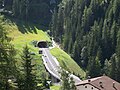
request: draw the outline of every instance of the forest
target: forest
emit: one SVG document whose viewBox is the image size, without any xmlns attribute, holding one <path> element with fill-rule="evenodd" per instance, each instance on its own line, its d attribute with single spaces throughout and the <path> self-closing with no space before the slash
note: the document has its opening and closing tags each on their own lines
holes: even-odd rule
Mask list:
<svg viewBox="0 0 120 90">
<path fill-rule="evenodd" d="M 54 7 L 58 5 L 59 4 L 61 0 L 0 0 L 0 8 L 3 9 L 3 12 L 1 12 L 12 17 L 21 19 L 22 20 L 31 21 L 29 22 L 44 24 L 42 25 L 49 26 L 49 22 L 51 21 L 51 17 L 53 12 Z"/>
<path fill-rule="evenodd" d="M 61 48 L 69 54 L 74 60 L 86 73 L 86 77 L 81 77 L 81 75 L 77 75 L 82 79 L 86 79 L 89 77 L 93 78 L 104 75 L 108 76 L 117 81 L 120 82 L 120 0 L 0 0 L 0 16 L 2 15 L 7 18 L 16 20 L 21 21 L 27 23 L 33 23 L 38 25 L 42 25 L 50 29 L 46 30 L 51 38 L 53 38 L 59 44 Z M 47 88 L 46 83 L 46 79 L 41 80 L 38 78 L 36 78 L 36 65 L 31 61 L 35 59 L 31 54 L 28 46 L 23 47 L 21 51 L 20 60 L 21 66 L 16 65 L 16 57 L 18 53 L 14 47 L 11 43 L 12 39 L 7 31 L 3 26 L 3 23 L 0 17 L 0 90 L 26 90 L 26 88 L 29 90 L 42 90 Z M 66 75 L 66 77 L 62 77 L 64 82 L 69 79 L 68 76 L 70 75 Z M 42 86 L 38 87 L 37 84 L 42 82 Z M 10 79 L 16 82 L 10 84 Z M 66 73 L 63 71 L 63 76 Z M 71 83 L 65 82 L 69 85 Z M 9 89 L 12 87 L 15 89 Z M 74 82 L 71 84 L 74 85 Z M 65 89 L 60 89 L 63 90 Z M 73 90 L 75 89 L 70 89 Z"/>
<path fill-rule="evenodd" d="M 120 0 L 63 0 L 59 5 L 59 9 L 55 8 L 51 23 L 50 24 L 51 34 L 57 42 L 61 44 L 61 46 L 66 52 L 70 54 L 73 59 L 86 71 L 87 75 L 87 76 L 94 77 L 102 75 L 106 75 L 120 82 L 120 76 L 119 78 L 120 72 L 120 23 Z"/>
</svg>

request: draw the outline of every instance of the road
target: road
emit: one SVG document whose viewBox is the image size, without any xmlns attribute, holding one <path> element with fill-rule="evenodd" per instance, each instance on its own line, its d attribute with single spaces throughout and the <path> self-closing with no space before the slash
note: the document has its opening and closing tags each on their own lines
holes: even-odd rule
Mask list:
<svg viewBox="0 0 120 90">
<path fill-rule="evenodd" d="M 59 71 L 60 73 L 60 68 L 61 68 L 58 61 L 57 62 L 56 58 L 54 58 L 51 54 L 49 50 L 49 48 L 42 48 L 42 57 L 44 64 L 46 68 L 49 72 L 49 73 L 55 77 L 56 78 L 60 80 L 60 74 Z M 75 82 L 76 83 L 80 82 L 81 80 L 76 76 L 72 74 L 70 74 L 70 77 L 73 77 L 73 79 Z"/>
<path fill-rule="evenodd" d="M 49 72 L 51 74 L 56 78 L 60 80 L 60 76 L 59 71 L 60 70 L 59 67 L 56 62 L 55 62 L 53 57 L 50 52 L 48 48 L 42 48 L 42 52 L 43 52 L 42 58 L 44 62 L 46 68 Z"/>
</svg>

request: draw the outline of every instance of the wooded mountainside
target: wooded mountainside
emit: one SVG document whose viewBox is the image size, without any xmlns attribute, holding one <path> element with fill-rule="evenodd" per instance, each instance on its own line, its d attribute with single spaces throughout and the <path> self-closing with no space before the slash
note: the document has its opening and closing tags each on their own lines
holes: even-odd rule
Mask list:
<svg viewBox="0 0 120 90">
<path fill-rule="evenodd" d="M 88 76 L 92 77 L 96 77 L 104 74 L 109 76 L 113 79 L 119 82 L 120 82 L 120 0 L 0 0 L 0 13 L 13 19 L 21 20 L 22 21 L 26 23 L 33 22 L 31 23 L 36 23 L 41 25 L 50 26 L 50 30 L 49 34 L 53 37 L 56 42 L 60 43 L 62 49 L 64 49 L 86 72 L 87 74 L 86 79 Z M 0 21 L 1 22 L 0 27 L 0 60 L 1 58 L 0 67 L 0 73 L 2 73 L 0 76 L 1 80 L 0 81 L 0 89 L 3 90 L 5 89 L 8 90 L 9 85 L 9 81 L 8 83 L 9 78 L 15 78 L 17 83 L 15 88 L 19 88 L 19 90 L 26 90 L 27 87 L 29 90 L 33 90 L 33 88 L 38 88 L 36 83 L 39 83 L 39 80 L 35 80 L 35 74 L 33 73 L 35 68 L 34 65 L 32 65 L 31 61 L 33 57 L 31 55 L 29 51 L 29 48 L 26 46 L 23 51 L 21 57 L 22 60 L 25 61 L 22 65 L 22 69 L 19 71 L 16 66 L 15 63 L 16 62 L 15 57 L 17 52 L 14 50 L 14 46 L 10 44 L 11 38 L 8 37 L 8 35 L 7 30 L 4 30 L 2 22 Z M 44 88 L 43 86 L 36 90 L 40 90 Z M 45 83 L 47 79 L 45 79 L 43 83 Z M 15 77 L 10 77 L 13 76 Z"/>
<path fill-rule="evenodd" d="M 61 43 L 61 47 L 72 56 L 77 63 L 83 67 L 86 71 L 88 76 L 94 77 L 105 74 L 116 80 L 120 82 L 120 76 L 119 78 L 120 72 L 120 23 L 120 0 L 63 0 L 59 5 L 59 9 L 54 9 L 54 13 L 52 18 L 51 27 L 51 31 L 54 38 L 57 42 Z"/>
<path fill-rule="evenodd" d="M 30 21 L 34 23 L 40 23 L 45 25 L 48 26 L 51 19 L 52 14 L 53 12 L 53 8 L 58 5 L 61 0 L 0 0 L 0 8 L 5 10 L 3 11 L 7 13 L 5 14 L 8 14 L 15 18 L 18 18 L 23 20 Z"/>
</svg>

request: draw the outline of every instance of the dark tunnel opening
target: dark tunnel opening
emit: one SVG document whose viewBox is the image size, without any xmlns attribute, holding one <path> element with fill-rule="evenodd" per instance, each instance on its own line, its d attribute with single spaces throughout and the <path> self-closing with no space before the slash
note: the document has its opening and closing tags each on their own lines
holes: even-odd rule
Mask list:
<svg viewBox="0 0 120 90">
<path fill-rule="evenodd" d="M 47 47 L 47 42 L 45 41 L 39 41 L 37 45 L 39 48 L 47 48 L 48 46 Z"/>
</svg>

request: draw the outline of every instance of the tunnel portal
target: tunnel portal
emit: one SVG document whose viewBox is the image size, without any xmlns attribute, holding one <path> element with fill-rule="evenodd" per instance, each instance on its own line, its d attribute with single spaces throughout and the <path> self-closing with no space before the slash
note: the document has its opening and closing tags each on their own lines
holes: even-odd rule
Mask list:
<svg viewBox="0 0 120 90">
<path fill-rule="evenodd" d="M 48 46 L 46 41 L 39 41 L 37 44 L 38 47 L 41 48 L 47 48 Z"/>
</svg>

